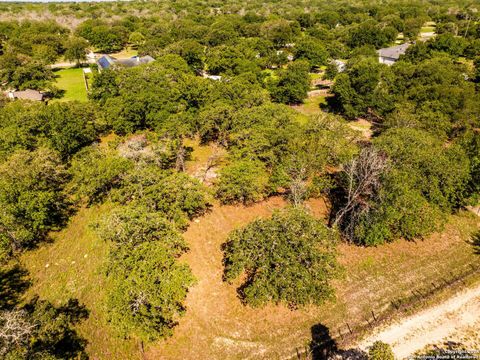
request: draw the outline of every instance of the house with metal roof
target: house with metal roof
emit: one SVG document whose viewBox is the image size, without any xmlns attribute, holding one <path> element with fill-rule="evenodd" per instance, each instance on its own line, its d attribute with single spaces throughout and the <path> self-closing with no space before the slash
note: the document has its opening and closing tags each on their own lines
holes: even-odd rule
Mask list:
<svg viewBox="0 0 480 360">
<path fill-rule="evenodd" d="M 122 59 L 117 59 L 108 55 L 104 55 L 97 60 L 98 68 L 100 72 L 106 69 L 112 69 L 120 67 L 129 68 L 144 64 L 152 63 L 155 59 L 149 55 L 141 57 L 135 56 L 130 58 Z"/>
<path fill-rule="evenodd" d="M 379 58 L 379 62 L 390 66 L 391 65 L 395 63 L 399 58 L 401 55 L 405 54 L 406 51 L 411 44 L 409 43 L 405 43 L 403 44 L 387 48 L 384 48 L 377 51 Z"/>
</svg>

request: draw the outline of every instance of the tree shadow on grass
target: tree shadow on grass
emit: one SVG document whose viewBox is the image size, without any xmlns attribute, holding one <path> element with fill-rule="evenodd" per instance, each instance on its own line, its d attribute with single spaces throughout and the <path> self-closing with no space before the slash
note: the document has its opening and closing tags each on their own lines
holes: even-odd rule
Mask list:
<svg viewBox="0 0 480 360">
<path fill-rule="evenodd" d="M 75 325 L 88 318 L 89 312 L 84 305 L 80 304 L 77 299 L 71 299 L 63 305 L 57 307 L 45 300 L 40 300 L 37 295 L 25 305 L 21 305 L 21 297 L 30 286 L 31 282 L 28 276 L 28 271 L 17 264 L 16 265 L 0 267 L 0 318 L 5 314 L 21 310 L 24 314 L 24 320 L 30 324 L 35 324 L 33 332 L 21 346 L 26 352 L 28 358 L 36 359 L 38 354 L 51 355 L 59 359 L 89 359 L 86 351 L 87 341 L 78 335 L 75 329 Z M 4 355 L 9 352 L 9 343 L 4 349 Z"/>
<path fill-rule="evenodd" d="M 313 360 L 326 360 L 335 358 L 337 359 L 360 360 L 366 360 L 368 357 L 366 353 L 362 350 L 353 348 L 345 350 L 344 349 L 340 349 L 335 339 L 331 337 L 328 327 L 322 324 L 317 324 L 311 327 L 311 335 L 312 339 L 310 343 L 310 358 Z"/>
<path fill-rule="evenodd" d="M 317 324 L 311 327 L 311 335 L 312 339 L 310 343 L 310 348 L 311 356 L 313 360 L 326 360 L 330 358 L 338 349 L 336 341 L 331 337 L 328 327 L 322 324 Z"/>
<path fill-rule="evenodd" d="M 472 246 L 474 250 L 475 254 L 480 255 L 480 231 L 477 231 L 473 233 L 469 242 Z"/>
<path fill-rule="evenodd" d="M 0 268 L 0 310 L 9 310 L 16 306 L 20 300 L 20 298 L 26 290 L 30 287 L 31 283 L 30 279 L 28 277 L 28 271 L 18 265 L 8 267 Z"/>
<path fill-rule="evenodd" d="M 88 318 L 89 312 L 84 305 L 80 304 L 77 299 L 71 299 L 64 305 L 57 307 L 45 300 L 41 300 L 36 296 L 26 305 L 23 308 L 29 315 L 32 322 L 36 324 L 35 333 L 29 345 L 29 351 L 33 354 L 45 353 L 50 354 L 59 359 L 89 359 L 86 352 L 87 340 L 81 337 L 75 329 L 75 325 Z"/>
</svg>

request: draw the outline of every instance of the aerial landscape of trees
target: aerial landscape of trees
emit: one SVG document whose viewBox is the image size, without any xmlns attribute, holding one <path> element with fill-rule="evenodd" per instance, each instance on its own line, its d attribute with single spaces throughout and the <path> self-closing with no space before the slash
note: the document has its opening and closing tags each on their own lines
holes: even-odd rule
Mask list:
<svg viewBox="0 0 480 360">
<path fill-rule="evenodd" d="M 37 19 L 0 17 L 0 86 L 3 92 L 0 101 L 0 266 L 8 268 L 23 256 L 45 246 L 84 209 L 102 209 L 85 227 L 108 247 L 103 264 L 96 273 L 106 287 L 101 306 L 107 315 L 103 319 L 119 338 L 132 338 L 147 343 L 172 336 L 182 316 L 188 316 L 186 301 L 190 290 L 198 281 L 184 258 L 190 249 L 183 234 L 213 208 L 223 206 L 251 206 L 272 197 L 283 197 L 285 208 L 232 230 L 222 244 L 223 285 L 235 287 L 238 300 L 246 307 L 257 308 L 282 304 L 292 309 L 335 301 L 335 284 L 343 279 L 344 267 L 338 256 L 338 244 L 354 247 L 380 247 L 387 243 L 423 239 L 444 229 L 450 218 L 463 209 L 478 206 L 480 196 L 480 19 L 470 3 L 448 1 L 376 2 L 316 1 L 301 5 L 298 1 L 226 3 L 167 1 L 36 5 L 0 4 L 0 13 L 39 12 Z M 32 297 L 0 311 L 0 355 L 8 359 L 87 359 L 84 342 L 71 327 L 88 317 L 88 310 L 76 300 L 53 303 Z M 64 101 L 52 64 L 66 62 L 88 68 L 92 78 L 85 77 L 88 101 Z M 86 64 L 88 51 L 120 57 L 132 50 L 140 56 L 151 55 L 155 61 L 137 66 L 99 69 L 97 63 Z M 221 149 L 219 159 L 210 153 L 204 176 L 186 168 L 195 161 L 191 153 L 204 149 Z M 379 62 L 377 50 L 404 43 L 410 46 L 391 66 Z M 47 95 L 48 102 L 9 99 L 13 90 L 37 90 Z M 368 355 L 373 359 L 392 359 L 391 349 L 378 342 Z M 316 216 L 310 199 L 323 199 L 327 210 L 323 217 Z M 425 24 L 434 24 L 435 37 L 421 38 Z M 368 123 L 370 133 L 365 137 L 354 125 L 360 120 Z M 322 100 L 310 113 L 299 112 L 321 94 Z"/>
</svg>

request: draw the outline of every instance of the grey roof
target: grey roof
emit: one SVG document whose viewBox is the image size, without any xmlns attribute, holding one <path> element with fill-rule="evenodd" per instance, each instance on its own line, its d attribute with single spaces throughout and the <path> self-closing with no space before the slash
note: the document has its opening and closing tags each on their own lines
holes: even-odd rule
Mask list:
<svg viewBox="0 0 480 360">
<path fill-rule="evenodd" d="M 409 43 L 405 43 L 403 44 L 387 48 L 384 48 L 377 51 L 379 55 L 380 56 L 386 58 L 394 59 L 398 60 L 399 56 L 405 54 L 405 53 L 407 49 L 411 44 Z"/>
<path fill-rule="evenodd" d="M 107 69 L 112 65 L 115 63 L 115 59 L 111 57 L 108 55 L 103 55 L 97 62 L 98 66 L 102 68 L 103 69 Z"/>
<path fill-rule="evenodd" d="M 113 65 L 117 64 L 126 67 L 134 67 L 143 64 L 147 64 L 155 60 L 154 58 L 148 55 L 143 57 L 134 56 L 130 58 L 124 59 L 117 59 L 112 57 L 108 55 L 103 55 L 97 62 L 102 69 L 106 69 Z"/>
<path fill-rule="evenodd" d="M 14 98 L 23 100 L 42 101 L 44 98 L 44 94 L 40 92 L 35 90 L 27 89 L 28 90 L 21 91 L 17 91 L 13 92 L 13 96 Z"/>
</svg>

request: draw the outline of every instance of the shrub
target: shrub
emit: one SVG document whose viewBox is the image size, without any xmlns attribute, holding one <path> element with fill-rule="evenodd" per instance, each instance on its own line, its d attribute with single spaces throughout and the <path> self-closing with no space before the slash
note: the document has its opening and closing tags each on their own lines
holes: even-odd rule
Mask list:
<svg viewBox="0 0 480 360">
<path fill-rule="evenodd" d="M 369 350 L 368 356 L 369 360 L 395 360 L 394 355 L 392 350 L 389 344 L 384 343 L 380 341 L 376 341 Z"/>
</svg>

